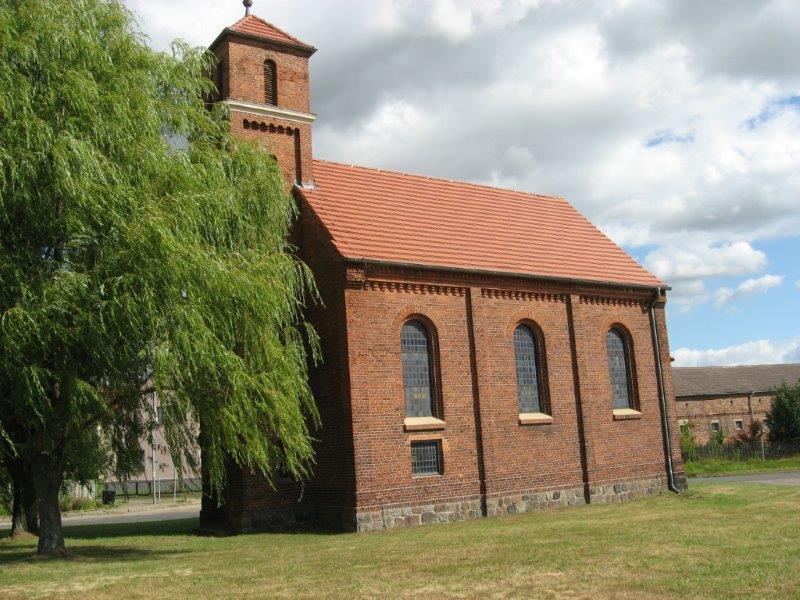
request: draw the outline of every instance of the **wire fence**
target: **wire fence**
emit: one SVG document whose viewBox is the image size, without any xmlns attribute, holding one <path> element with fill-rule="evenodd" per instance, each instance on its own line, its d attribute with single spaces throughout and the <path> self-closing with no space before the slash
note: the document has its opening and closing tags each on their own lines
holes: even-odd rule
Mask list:
<svg viewBox="0 0 800 600">
<path fill-rule="evenodd" d="M 699 446 L 687 452 L 683 451 L 683 458 L 684 462 L 712 459 L 717 460 L 725 460 L 742 461 L 756 459 L 762 459 L 766 460 L 800 456 L 800 443 L 793 443 L 789 444 L 783 443 L 754 442 L 742 444 L 711 444 L 704 446 Z"/>
<path fill-rule="evenodd" d="M 154 488 L 157 496 L 165 495 L 192 493 L 202 491 L 202 480 L 199 478 L 186 478 L 175 481 L 168 479 L 153 482 L 149 480 L 131 480 L 123 482 L 106 482 L 106 489 L 116 492 L 118 497 L 123 496 L 153 496 Z"/>
</svg>

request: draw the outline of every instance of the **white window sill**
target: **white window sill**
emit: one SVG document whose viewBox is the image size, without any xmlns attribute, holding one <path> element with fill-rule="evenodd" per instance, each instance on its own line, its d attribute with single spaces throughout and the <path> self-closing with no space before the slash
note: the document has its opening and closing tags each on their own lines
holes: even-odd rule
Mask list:
<svg viewBox="0 0 800 600">
<path fill-rule="evenodd" d="M 519 425 L 542 425 L 554 423 L 554 420 L 552 416 L 542 413 L 519 413 Z"/>
<path fill-rule="evenodd" d="M 613 417 L 615 421 L 626 420 L 633 420 L 642 418 L 642 413 L 633 409 L 627 408 L 625 409 L 613 409 Z"/>
<path fill-rule="evenodd" d="M 404 419 L 404 427 L 405 431 L 424 431 L 441 430 L 445 429 L 446 425 L 445 421 L 432 417 L 409 417 Z"/>
</svg>

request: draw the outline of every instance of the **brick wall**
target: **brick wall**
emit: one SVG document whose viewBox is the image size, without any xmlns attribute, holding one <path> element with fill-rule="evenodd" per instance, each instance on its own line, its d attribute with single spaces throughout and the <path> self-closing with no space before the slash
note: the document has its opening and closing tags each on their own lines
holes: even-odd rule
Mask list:
<svg viewBox="0 0 800 600">
<path fill-rule="evenodd" d="M 304 206 L 298 240 L 304 258 L 316 273 L 325 304 L 309 314 L 322 336 L 325 365 L 313 371 L 312 382 L 323 419 L 317 450 L 318 465 L 299 505 L 298 488 L 290 486 L 276 492 L 263 492 L 264 483 L 249 475 L 238 482 L 231 505 L 239 528 L 262 528 L 282 519 L 290 525 L 304 519 L 334 521 L 337 526 L 361 531 L 465 519 L 592 502 L 612 502 L 665 491 L 666 467 L 654 349 L 647 294 L 529 283 L 492 277 L 452 278 L 431 271 L 369 270 L 354 264 L 346 267 L 332 250 L 316 217 Z M 406 431 L 399 330 L 408 318 L 422 318 L 435 335 L 435 357 L 443 430 Z M 512 332 L 520 322 L 534 324 L 543 337 L 552 424 L 520 425 Z M 614 420 L 604 335 L 611 326 L 622 326 L 630 333 L 636 377 L 637 419 Z M 413 477 L 411 467 L 411 442 L 433 439 L 442 441 L 444 467 L 442 476 Z M 676 419 L 663 305 L 656 308 L 670 422 Z M 679 484 L 684 481 L 676 428 L 672 428 L 672 454 Z M 286 516 L 279 511 L 293 502 L 293 514 Z"/>
<path fill-rule="evenodd" d="M 519 279 L 345 263 L 332 246 L 325 228 L 299 196 L 301 214 L 294 236 L 302 258 L 313 270 L 324 303 L 309 308 L 308 317 L 322 337 L 323 363 L 311 370 L 311 382 L 323 421 L 316 433 L 317 464 L 310 482 L 282 482 L 273 490 L 257 475 L 232 467 L 223 515 L 214 513 L 238 531 L 314 521 L 363 531 L 594 502 L 618 501 L 665 490 L 666 469 L 653 337 L 648 312 L 653 292 L 626 288 L 532 281 Z M 227 65 L 225 89 L 233 99 L 259 103 L 263 95 L 263 61 L 269 57 L 278 64 L 278 105 L 308 112 L 308 56 L 277 49 L 270 44 L 237 39 L 216 49 Z M 424 431 L 406 430 L 400 328 L 408 318 L 422 319 L 433 334 L 439 425 Z M 519 322 L 534 324 L 543 337 L 552 424 L 520 424 L 512 333 Z M 230 118 L 235 136 L 262 141 L 275 154 L 289 181 L 297 177 L 298 164 L 306 180 L 311 164 L 311 126 L 294 121 L 237 111 Z M 621 326 L 631 335 L 638 414 L 625 420 L 614 420 L 605 346 L 606 333 L 611 326 Z M 414 478 L 411 466 L 411 443 L 416 440 L 439 440 L 443 451 L 443 474 Z M 670 423 L 676 420 L 663 302 L 656 309 Z M 682 477 L 677 431 L 671 433 L 676 472 Z"/>
<path fill-rule="evenodd" d="M 221 98 L 263 104 L 265 100 L 264 62 L 269 59 L 275 62 L 277 70 L 277 107 L 303 113 L 310 113 L 309 51 L 273 44 L 266 40 L 255 40 L 230 34 L 223 38 L 213 49 L 218 59 L 219 71 L 216 76 L 221 83 Z M 262 142 L 276 158 L 289 182 L 313 182 L 312 132 L 310 123 L 237 111 L 231 113 L 231 129 L 235 136 Z"/>
<path fill-rule="evenodd" d="M 265 117 L 250 113 L 238 111 L 231 111 L 231 130 L 236 137 L 260 143 L 275 157 L 282 171 L 287 182 L 287 187 L 298 180 L 307 181 L 313 177 L 311 153 L 311 129 L 309 125 L 274 117 Z"/>
<path fill-rule="evenodd" d="M 517 491 L 582 488 L 583 482 L 570 340 L 566 306 L 567 296 L 563 294 L 483 288 L 472 288 L 477 361 L 486 468 L 487 496 L 505 496 Z M 552 424 L 536 425 L 520 425 L 513 339 L 514 328 L 522 322 L 533 323 L 541 332 L 544 344 L 543 360 L 546 374 Z"/>
<path fill-rule="evenodd" d="M 476 277 L 457 280 L 425 271 L 366 273 L 352 266 L 346 298 L 356 465 L 356 507 L 360 531 L 474 517 L 475 498 L 485 494 L 485 510 L 491 515 L 558 506 L 621 500 L 666 490 L 666 469 L 653 338 L 648 311 L 652 297 L 611 290 L 581 290 L 489 278 L 477 285 Z M 435 333 L 445 429 L 421 433 L 405 431 L 400 332 L 404 320 L 422 317 Z M 543 335 L 552 424 L 520 425 L 512 332 L 521 322 L 534 323 Z M 604 338 L 612 325 L 623 325 L 631 334 L 636 375 L 639 418 L 614 420 Z M 415 439 L 442 439 L 444 454 L 444 475 L 414 479 L 411 473 L 410 444 Z M 656 309 L 669 419 L 675 418 L 663 304 Z M 672 430 L 672 455 L 679 485 L 684 481 L 677 432 Z M 571 338 L 570 314 L 575 332 L 574 349 Z M 481 491 L 481 468 L 485 475 L 485 492 Z M 470 343 L 470 326 L 474 334 L 474 350 Z"/>
<path fill-rule="evenodd" d="M 277 102 L 278 106 L 305 113 L 310 112 L 309 76 L 309 57 L 307 52 L 276 45 L 265 40 L 261 41 L 232 36 L 218 46 L 220 53 L 222 48 L 227 48 L 227 97 L 248 102 L 263 103 L 265 99 L 264 61 L 273 60 L 277 67 Z"/>
<path fill-rule="evenodd" d="M 692 431 L 696 442 L 701 445 L 707 444 L 710 440 L 712 420 L 720 423 L 721 430 L 726 436 L 737 433 L 736 421 L 741 419 L 744 429 L 748 428 L 751 422 L 747 393 L 735 395 L 708 396 L 698 397 L 680 397 L 676 399 L 676 424 L 684 421 L 693 424 Z M 753 395 L 752 402 L 753 415 L 756 421 L 763 421 L 771 405 L 772 395 L 767 393 Z"/>
<path fill-rule="evenodd" d="M 590 482 L 604 482 L 633 477 L 645 478 L 664 474 L 664 442 L 662 434 L 660 403 L 657 384 L 655 358 L 647 302 L 643 299 L 628 299 L 619 297 L 581 294 L 571 296 L 574 321 L 582 402 L 586 434 L 587 462 Z M 637 408 L 642 418 L 615 421 L 611 409 L 609 373 L 605 348 L 607 330 L 616 325 L 621 326 L 630 334 L 633 350 L 632 362 L 635 374 Z M 667 339 L 662 335 L 662 362 L 669 366 Z M 679 449 L 675 447 L 679 437 L 673 436 L 673 460 L 680 462 Z"/>
<path fill-rule="evenodd" d="M 465 292 L 464 288 L 450 285 L 432 285 L 412 283 L 396 285 L 391 282 L 365 282 L 355 279 L 346 293 L 346 302 L 357 491 L 356 506 L 359 513 L 379 510 L 383 507 L 460 498 L 467 499 L 477 498 L 480 493 L 474 417 Z M 409 317 L 422 317 L 429 325 L 435 337 L 434 360 L 438 368 L 440 400 L 443 410 L 439 417 L 447 423 L 444 431 L 408 432 L 404 430 L 405 406 L 400 345 L 400 329 Z M 413 477 L 411 466 L 411 441 L 441 439 L 444 459 L 444 475 L 431 477 Z"/>
</svg>

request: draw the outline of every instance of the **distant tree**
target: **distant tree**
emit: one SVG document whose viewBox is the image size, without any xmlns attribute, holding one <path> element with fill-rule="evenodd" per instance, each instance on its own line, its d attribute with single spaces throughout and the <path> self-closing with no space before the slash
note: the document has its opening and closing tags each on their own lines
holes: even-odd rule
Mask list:
<svg viewBox="0 0 800 600">
<path fill-rule="evenodd" d="M 775 391 L 770 410 L 768 411 L 765 421 L 769 429 L 769 442 L 774 443 L 800 443 L 800 380 L 796 384 L 792 385 L 785 383 Z"/>
<path fill-rule="evenodd" d="M 313 459 L 310 428 L 318 419 L 307 381 L 308 353 L 316 349 L 316 337 L 302 317 L 305 300 L 316 295 L 308 269 L 294 258 L 287 239 L 296 208 L 275 162 L 261 148 L 231 139 L 224 111 L 207 111 L 202 98 L 214 92 L 205 74 L 215 66 L 209 53 L 176 42 L 169 55 L 150 51 L 122 3 L 110 0 L 0 0 L 0 383 L 9 393 L 0 394 L 0 438 L 6 455 L 19 455 L 29 467 L 39 513 L 39 554 L 65 554 L 58 498 L 64 477 L 85 478 L 137 446 L 147 424 L 146 394 L 158 393 L 163 410 L 165 434 L 177 465 L 194 464 L 195 424 L 202 425 L 205 469 L 213 491 L 222 489 L 228 459 L 263 473 L 271 482 L 281 470 L 303 479 Z"/>
</svg>

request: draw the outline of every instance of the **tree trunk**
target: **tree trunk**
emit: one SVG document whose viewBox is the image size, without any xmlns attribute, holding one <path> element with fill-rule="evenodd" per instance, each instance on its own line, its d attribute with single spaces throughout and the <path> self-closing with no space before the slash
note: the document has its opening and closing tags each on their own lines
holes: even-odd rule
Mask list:
<svg viewBox="0 0 800 600">
<path fill-rule="evenodd" d="M 16 483 L 12 483 L 12 490 L 13 494 L 12 501 L 12 518 L 11 537 L 14 538 L 18 537 L 27 530 L 26 513 L 23 509 L 22 500 L 22 492 Z"/>
<path fill-rule="evenodd" d="M 35 490 L 38 502 L 39 518 L 39 531 L 38 554 L 53 557 L 65 557 L 67 553 L 64 541 L 59 500 L 59 493 L 63 476 L 61 470 L 49 460 L 41 460 L 34 468 L 34 473 Z"/>
<path fill-rule="evenodd" d="M 20 460 L 16 460 L 8 467 L 12 480 L 13 497 L 12 508 L 12 521 L 11 538 L 17 537 L 25 533 L 38 535 L 38 514 L 30 469 Z"/>
<path fill-rule="evenodd" d="M 23 511 L 25 515 L 25 531 L 31 534 L 38 536 L 39 534 L 39 523 L 38 506 L 35 500 L 35 495 L 33 492 L 33 487 L 31 483 L 30 487 L 30 492 L 33 497 L 30 501 L 26 501 L 23 507 Z"/>
</svg>

